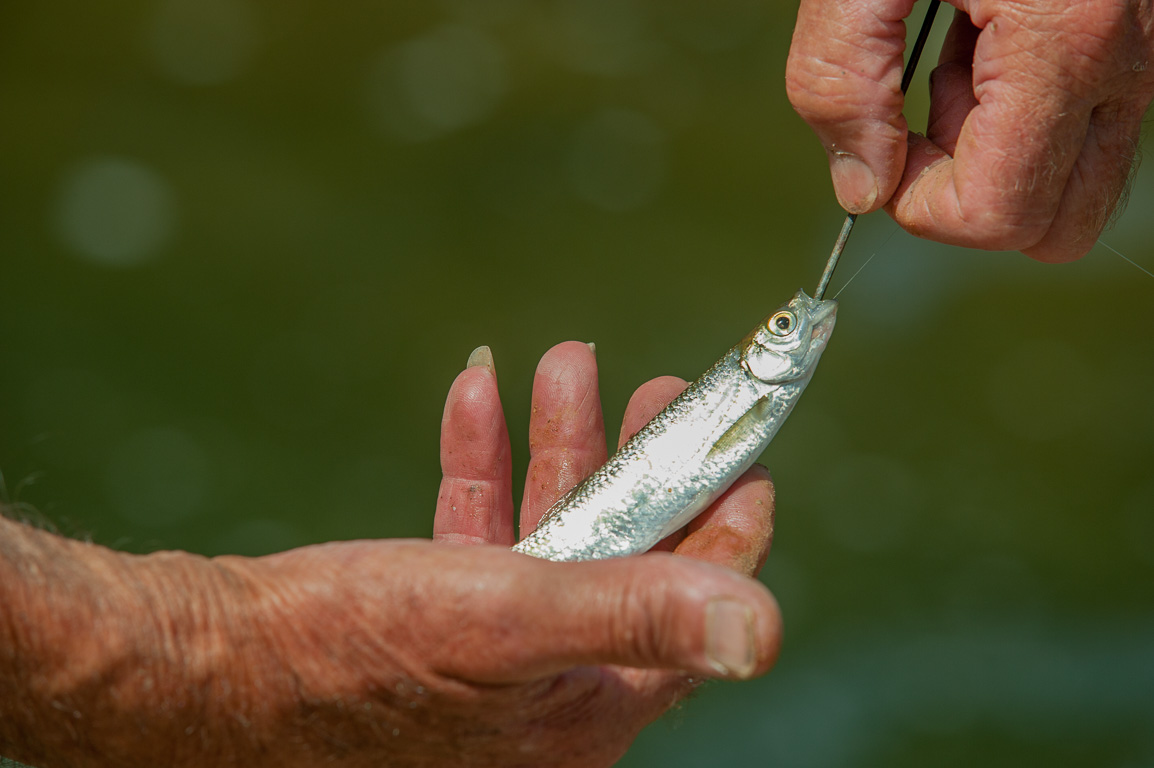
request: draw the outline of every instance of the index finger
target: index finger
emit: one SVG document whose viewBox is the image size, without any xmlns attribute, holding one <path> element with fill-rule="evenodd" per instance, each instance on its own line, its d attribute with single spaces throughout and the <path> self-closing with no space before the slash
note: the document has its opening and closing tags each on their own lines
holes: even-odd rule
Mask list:
<svg viewBox="0 0 1154 768">
<path fill-rule="evenodd" d="M 902 113 L 904 98 L 901 89 L 905 35 L 904 18 L 910 14 L 914 0 L 868 0 L 860 3 L 843 0 L 802 0 L 787 62 L 786 83 L 788 96 L 795 109 L 816 133 L 827 151 L 836 194 L 842 206 L 854 214 L 875 210 L 891 197 L 901 178 L 906 155 L 907 123 Z"/>
</svg>

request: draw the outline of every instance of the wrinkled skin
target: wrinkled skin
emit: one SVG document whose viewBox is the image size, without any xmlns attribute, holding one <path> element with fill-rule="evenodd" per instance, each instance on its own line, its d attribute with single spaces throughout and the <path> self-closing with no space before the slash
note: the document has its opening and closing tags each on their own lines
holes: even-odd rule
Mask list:
<svg viewBox="0 0 1154 768">
<path fill-rule="evenodd" d="M 550 563 L 508 551 L 514 537 L 509 441 L 491 364 L 462 371 L 450 390 L 442 426 L 442 479 L 433 540 L 356 541 L 312 546 L 262 558 L 223 557 L 210 560 L 180 552 L 133 557 L 81 542 L 69 542 L 1 520 L 0 575 L 7 584 L 29 580 L 7 603 L 19 622 L 0 609 L 0 651 L 11 645 L 25 650 L 0 660 L 0 753 L 37 765 L 456 766 L 605 766 L 619 758 L 642 728 L 685 696 L 702 677 L 748 677 L 766 672 L 777 657 L 781 633 L 778 607 L 767 589 L 751 578 L 767 557 L 772 534 L 773 492 L 767 471 L 756 466 L 692 525 L 661 543 L 666 552 L 596 563 Z M 553 500 L 605 460 L 595 356 L 587 345 L 569 341 L 547 352 L 537 369 L 530 431 L 531 461 L 520 525 L 529 530 Z M 629 404 L 621 434 L 629 436 L 685 386 L 681 379 L 661 378 L 641 387 Z M 745 636 L 751 640 L 747 664 L 718 668 L 709 656 L 731 658 Z M 712 636 L 707 619 L 719 604 L 737 608 Z M 33 649 L 52 649 L 43 659 Z"/>
<path fill-rule="evenodd" d="M 908 132 L 900 89 L 906 19 L 914 0 L 802 0 L 787 66 L 787 89 L 791 101 L 828 150 L 837 198 L 846 209 L 859 214 L 883 207 L 905 230 L 944 243 L 994 250 L 1018 250 L 1041 261 L 1058 262 L 1078 259 L 1090 249 L 1122 201 L 1135 161 L 1142 118 L 1154 95 L 1154 9 L 1148 0 L 949 0 L 957 9 L 931 80 L 931 108 L 925 137 Z"/>
<path fill-rule="evenodd" d="M 344 584 L 387 583 L 392 592 L 401 573 L 408 615 L 375 630 L 391 637 L 391 653 L 402 655 L 406 679 L 426 690 L 411 712 L 401 709 L 400 736 L 384 750 L 395 765 L 608 765 L 623 753 L 638 731 L 692 689 L 683 669 L 716 676 L 702 657 L 702 605 L 711 594 L 734 594 L 758 607 L 759 634 L 765 637 L 756 671 L 764 670 L 776 653 L 777 617 L 774 605 L 759 584 L 690 559 L 715 563 L 751 576 L 765 559 L 772 527 L 772 493 L 765 470 L 752 472 L 703 519 L 663 546 L 687 557 L 649 556 L 614 563 L 549 564 L 503 551 L 514 543 L 509 441 L 492 371 L 474 366 L 460 375 L 449 393 L 442 430 L 442 481 L 434 527 L 436 546 L 417 546 L 412 564 L 381 562 L 380 552 L 371 554 L 369 578 L 333 577 Z M 543 358 L 535 379 L 530 434 L 531 457 L 520 524 L 530 531 L 553 502 L 607 459 L 593 354 L 586 345 L 572 342 L 555 348 Z M 629 405 L 622 437 L 636 431 L 686 384 L 667 377 L 641 388 Z M 348 602 L 397 600 L 396 595 L 379 595 L 349 595 Z M 392 682 L 397 670 L 387 669 L 386 680 Z M 316 683 L 328 686 L 326 672 Z"/>
</svg>

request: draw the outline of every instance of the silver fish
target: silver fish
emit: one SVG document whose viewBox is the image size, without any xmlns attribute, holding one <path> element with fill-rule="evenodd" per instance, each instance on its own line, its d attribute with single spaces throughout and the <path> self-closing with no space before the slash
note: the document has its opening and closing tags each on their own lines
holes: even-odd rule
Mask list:
<svg viewBox="0 0 1154 768">
<path fill-rule="evenodd" d="M 758 326 L 617 451 L 601 468 L 566 494 L 547 511 L 535 531 L 513 548 L 517 552 L 555 561 L 593 560 L 644 552 L 702 512 L 756 461 L 788 416 L 812 376 L 834 326 L 837 302 L 815 299 L 800 291 Z"/>
</svg>

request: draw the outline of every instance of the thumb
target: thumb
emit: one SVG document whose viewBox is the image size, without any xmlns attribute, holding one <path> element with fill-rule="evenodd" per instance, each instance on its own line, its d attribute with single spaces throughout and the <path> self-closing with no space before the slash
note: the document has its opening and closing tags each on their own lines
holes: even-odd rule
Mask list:
<svg viewBox="0 0 1154 768">
<path fill-rule="evenodd" d="M 914 0 L 868 0 L 859 3 L 840 0 L 801 0 L 786 70 L 787 94 L 795 109 L 817 134 L 828 153 L 835 190 L 840 204 L 851 213 L 865 213 L 878 208 L 892 196 L 899 182 L 905 161 L 907 124 L 902 114 L 904 99 L 900 86 L 905 42 L 904 18 L 910 13 Z"/>
<path fill-rule="evenodd" d="M 448 655 L 469 668 L 451 672 L 481 682 L 522 682 L 556 674 L 577 666 L 610 664 L 642 668 L 676 669 L 707 677 L 749 678 L 767 671 L 777 659 L 781 640 L 781 615 L 775 599 L 762 584 L 721 567 L 665 553 L 651 553 L 644 556 L 585 563 L 553 563 L 525 558 L 526 573 L 517 578 L 502 606 L 493 606 L 468 620 L 472 637 L 487 636 L 484 654 Z"/>
</svg>

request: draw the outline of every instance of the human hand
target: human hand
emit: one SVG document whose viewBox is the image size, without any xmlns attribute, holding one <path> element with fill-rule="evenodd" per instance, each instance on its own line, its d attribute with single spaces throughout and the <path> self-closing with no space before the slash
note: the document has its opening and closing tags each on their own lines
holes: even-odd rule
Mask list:
<svg viewBox="0 0 1154 768">
<path fill-rule="evenodd" d="M 766 671 L 777 655 L 781 620 L 769 591 L 751 579 L 767 555 L 772 533 L 773 490 L 765 469 L 753 469 L 696 522 L 661 545 L 685 557 L 660 554 L 594 563 L 552 564 L 508 551 L 515 540 L 509 441 L 490 355 L 459 375 L 448 395 L 442 429 L 442 481 L 434 527 L 435 542 L 362 542 L 308 548 L 265 559 L 264 587 L 282 607 L 270 625 L 284 628 L 282 659 L 305 692 L 292 732 L 337 734 L 365 764 L 414 765 L 609 765 L 622 755 L 639 731 L 690 691 L 695 677 L 746 677 Z M 535 379 L 530 430 L 531 457 L 520 528 L 528 533 L 555 499 L 603 463 L 606 453 L 594 354 L 587 345 L 573 342 L 556 346 L 541 360 Z M 686 385 L 681 380 L 663 377 L 640 388 L 627 409 L 622 439 L 636 431 Z M 319 745 L 301 764 L 326 756 Z"/>
<path fill-rule="evenodd" d="M 800 115 L 811 125 L 828 151 L 837 199 L 849 211 L 861 214 L 883 206 L 904 230 L 943 243 L 995 250 L 1019 250 L 1041 261 L 1058 262 L 1078 259 L 1092 247 L 1124 195 L 1133 166 L 1143 116 L 1154 95 L 1154 72 L 1148 67 L 1154 50 L 1154 7 L 1141 0 L 1073 3 L 1061 0 L 950 0 L 957 10 L 931 79 L 931 104 L 926 137 L 908 133 L 900 88 L 905 18 L 912 10 L 913 0 L 802 0 L 786 72 L 788 96 Z"/>
<path fill-rule="evenodd" d="M 690 691 L 693 676 L 747 677 L 766 671 L 776 658 L 781 633 L 777 605 L 762 587 L 748 578 L 762 569 L 772 540 L 774 499 L 768 474 L 760 465 L 751 470 L 701 516 L 654 548 L 684 556 L 676 559 L 660 554 L 596 563 L 568 564 L 561 586 L 545 589 L 537 606 L 511 610 L 502 621 L 518 621 L 518 615 L 553 629 L 516 632 L 512 641 L 522 652 L 553 659 L 537 673 L 523 669 L 501 673 L 503 681 L 522 680 L 520 688 L 507 689 L 530 705 L 534 713 L 528 724 L 517 713 L 520 707 L 497 708 L 496 714 L 518 737 L 494 740 L 494 765 L 517 762 L 506 750 L 537 742 L 551 764 L 606 765 L 624 752 L 639 731 Z M 504 549 L 515 543 L 509 442 L 491 357 L 487 349 L 476 352 L 449 392 L 442 429 L 442 480 L 434 529 L 435 540 L 470 545 L 498 544 Z M 568 490 L 596 470 L 607 458 L 595 355 L 588 345 L 572 342 L 556 346 L 542 358 L 535 376 L 529 432 L 530 458 L 520 519 L 522 538 L 534 529 L 547 509 Z M 627 406 L 618 442 L 619 447 L 687 386 L 681 379 L 663 377 L 640 387 Z M 599 606 L 592 614 L 570 622 L 567 593 Z M 555 716 L 573 708 L 567 701 L 573 689 L 583 691 L 579 717 Z M 573 642 L 586 650 L 581 658 L 556 657 L 559 646 Z M 562 697 L 537 698 L 533 691 L 539 687 L 570 692 Z M 584 582 L 605 567 L 605 581 Z M 541 574 L 558 573 L 558 564 L 545 564 Z M 740 651 L 743 639 L 753 644 Z"/>
<path fill-rule="evenodd" d="M 436 510 L 435 541 L 357 541 L 311 546 L 261 558 L 205 558 L 178 551 L 133 557 L 0 520 L 0 693 L 0 752 L 34 764 L 178 766 L 229 763 L 256 766 L 598 766 L 613 763 L 646 725 L 688 693 L 701 677 L 750 677 L 767 671 L 777 656 L 781 634 L 779 609 L 767 589 L 751 578 L 766 559 L 772 535 L 773 490 L 765 469 L 755 467 L 693 523 L 661 544 L 667 552 L 593 563 L 551 563 L 514 552 L 509 443 L 490 358 L 460 374 L 449 393 L 442 429 L 443 483 Z M 529 531 L 555 498 L 606 458 L 595 362 L 589 346 L 570 342 L 551 349 L 537 367 L 530 432 L 531 463 L 520 524 Z M 626 410 L 622 439 L 639 428 L 685 386 L 669 376 L 640 387 Z"/>
</svg>

